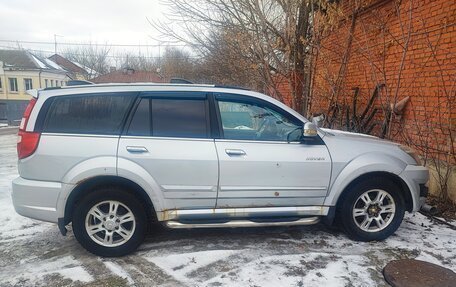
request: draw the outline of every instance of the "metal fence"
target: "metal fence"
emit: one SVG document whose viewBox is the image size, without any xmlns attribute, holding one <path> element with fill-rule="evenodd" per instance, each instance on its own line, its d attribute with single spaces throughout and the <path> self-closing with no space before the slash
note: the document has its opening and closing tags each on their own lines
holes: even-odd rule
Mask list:
<svg viewBox="0 0 456 287">
<path fill-rule="evenodd" d="M 0 100 L 0 122 L 4 123 L 8 123 L 8 125 L 11 125 L 16 126 L 20 124 L 20 121 L 29 101 L 27 100 Z"/>
</svg>

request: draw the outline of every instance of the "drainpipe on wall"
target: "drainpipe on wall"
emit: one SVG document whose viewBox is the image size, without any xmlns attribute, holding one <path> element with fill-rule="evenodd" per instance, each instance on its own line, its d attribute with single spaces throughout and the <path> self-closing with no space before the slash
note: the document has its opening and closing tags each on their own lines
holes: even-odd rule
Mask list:
<svg viewBox="0 0 456 287">
<path fill-rule="evenodd" d="M 42 70 L 40 67 L 39 72 L 39 88 L 41 89 L 42 88 L 41 77 Z"/>
<path fill-rule="evenodd" d="M 0 80 L 2 83 L 2 92 L 5 96 L 5 99 L 7 99 L 7 88 L 6 77 L 5 72 L 3 68 L 3 63 L 4 62 L 0 61 Z"/>
</svg>

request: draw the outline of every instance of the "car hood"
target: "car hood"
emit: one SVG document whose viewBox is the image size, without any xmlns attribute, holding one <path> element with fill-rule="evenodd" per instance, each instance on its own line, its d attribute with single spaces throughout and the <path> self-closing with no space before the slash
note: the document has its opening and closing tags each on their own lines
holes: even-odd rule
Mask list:
<svg viewBox="0 0 456 287">
<path fill-rule="evenodd" d="M 374 136 L 365 134 L 350 132 L 338 130 L 323 128 L 320 129 L 325 133 L 325 136 L 334 137 L 335 137 L 339 140 L 348 140 L 346 141 L 354 140 L 354 141 L 379 144 L 392 145 L 399 145 L 399 144 Z"/>
</svg>

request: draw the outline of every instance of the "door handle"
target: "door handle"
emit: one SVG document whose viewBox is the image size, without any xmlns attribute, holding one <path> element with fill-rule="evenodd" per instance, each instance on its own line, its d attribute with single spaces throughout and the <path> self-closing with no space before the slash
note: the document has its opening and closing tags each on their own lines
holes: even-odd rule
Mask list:
<svg viewBox="0 0 456 287">
<path fill-rule="evenodd" d="M 144 153 L 148 152 L 147 148 L 146 148 L 142 146 L 127 146 L 126 149 L 128 152 L 133 153 Z"/>
<path fill-rule="evenodd" d="M 246 155 L 245 151 L 238 149 L 226 149 L 225 151 L 227 155 L 232 156 L 242 156 Z"/>
</svg>

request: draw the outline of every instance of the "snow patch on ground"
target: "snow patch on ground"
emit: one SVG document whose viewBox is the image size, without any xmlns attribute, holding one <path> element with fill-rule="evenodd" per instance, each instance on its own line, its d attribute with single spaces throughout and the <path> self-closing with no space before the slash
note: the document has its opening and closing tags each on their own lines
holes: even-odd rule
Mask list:
<svg viewBox="0 0 456 287">
<path fill-rule="evenodd" d="M 350 282 L 348 277 L 356 277 L 356 286 L 376 286 L 375 282 L 370 278 L 369 273 L 364 271 L 370 266 L 364 257 L 356 255 L 340 256 L 333 254 L 314 252 L 297 255 L 283 255 L 267 256 L 253 261 L 246 265 L 240 267 L 236 270 L 223 273 L 207 282 L 209 285 L 218 283 L 224 286 L 262 286 L 266 287 L 285 286 L 347 286 Z"/>
<path fill-rule="evenodd" d="M 182 282 L 188 281 L 189 279 L 187 275 L 198 269 L 213 263 L 217 261 L 225 259 L 230 256 L 238 252 L 234 250 L 212 250 L 208 251 L 196 252 L 188 253 L 174 254 L 163 256 L 145 256 L 145 259 L 153 263 L 161 268 L 170 275 L 178 280 Z"/>
<path fill-rule="evenodd" d="M 35 262 L 21 265 L 21 268 L 7 268 L 1 271 L 2 275 L 0 279 L 0 285 L 4 284 L 19 285 L 23 284 L 26 282 L 28 283 L 24 285 L 33 285 L 33 283 L 44 279 L 45 275 L 58 274 L 65 278 L 75 281 L 79 281 L 85 283 L 93 281 L 93 277 L 80 265 L 80 263 L 71 256 L 67 256 L 53 260 L 49 260 L 41 261 L 39 265 Z"/>
<path fill-rule="evenodd" d="M 114 274 L 119 277 L 126 279 L 128 284 L 130 285 L 134 285 L 135 282 L 134 281 L 125 269 L 124 269 L 118 264 L 114 262 L 110 261 L 103 261 L 104 265 Z"/>
</svg>

